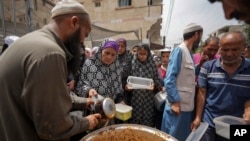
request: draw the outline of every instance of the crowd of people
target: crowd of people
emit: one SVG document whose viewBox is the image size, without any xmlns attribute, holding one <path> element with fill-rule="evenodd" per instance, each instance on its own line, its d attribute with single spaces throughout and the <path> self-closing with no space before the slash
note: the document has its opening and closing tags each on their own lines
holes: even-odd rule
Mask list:
<svg viewBox="0 0 250 141">
<path fill-rule="evenodd" d="M 146 125 L 163 131 L 181 141 L 185 141 L 192 130 L 196 130 L 202 121 L 210 124 L 201 139 L 203 141 L 224 141 L 228 140 L 216 134 L 213 119 L 220 116 L 229 115 L 242 118 L 250 123 L 250 72 L 249 47 L 245 34 L 239 31 L 226 32 L 221 38 L 215 36 L 207 38 L 202 46 L 202 51 L 193 55 L 192 51 L 197 49 L 202 38 L 204 30 L 202 26 L 192 22 L 184 27 L 183 34 L 184 41 L 173 49 L 166 47 L 160 51 L 160 64 L 156 62 L 148 44 L 144 43 L 137 44 L 129 50 L 125 38 L 114 39 L 110 38 L 104 39 L 100 45 L 91 48 L 84 46 L 84 40 L 91 31 L 91 18 L 83 5 L 73 0 L 57 2 L 53 9 L 50 23 L 40 29 L 20 37 L 14 36 L 9 36 L 4 39 L 4 47 L 0 56 L 0 140 L 7 141 L 19 140 L 24 141 L 30 140 L 35 141 L 53 140 L 62 141 L 74 141 L 79 140 L 97 126 L 103 117 L 101 113 L 92 113 L 90 106 L 95 103 L 92 98 L 98 95 L 111 99 L 116 103 L 128 105 L 133 108 L 131 119 L 126 121 L 112 120 L 109 124 L 117 124 L 128 123 Z M 226 19 L 235 18 L 250 23 L 249 0 L 221 0 Z M 127 83 L 128 76 L 148 78 L 152 79 L 154 83 L 149 89 L 131 89 Z M 164 111 L 157 111 L 154 104 L 154 95 L 164 90 L 167 94 Z M 217 0 L 209 0 L 213 3 Z"/>
</svg>

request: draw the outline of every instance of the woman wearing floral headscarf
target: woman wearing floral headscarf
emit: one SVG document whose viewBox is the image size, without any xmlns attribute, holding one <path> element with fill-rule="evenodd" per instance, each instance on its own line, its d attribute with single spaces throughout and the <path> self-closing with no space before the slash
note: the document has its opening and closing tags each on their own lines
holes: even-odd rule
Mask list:
<svg viewBox="0 0 250 141">
<path fill-rule="evenodd" d="M 158 75 L 158 71 L 156 65 L 150 52 L 149 46 L 146 44 L 139 44 L 138 47 L 137 53 L 132 60 L 132 66 L 130 74 L 132 76 L 140 77 L 149 78 L 153 79 L 154 83 L 154 88 L 151 89 L 153 90 L 141 89 L 136 89 L 132 90 L 131 106 L 133 107 L 133 112 L 132 116 L 131 123 L 140 124 L 148 126 L 155 127 L 154 121 L 155 115 L 154 101 L 153 100 L 155 95 L 157 91 L 161 89 L 160 80 Z M 128 88 L 127 86 L 126 89 Z"/>
<path fill-rule="evenodd" d="M 84 64 L 81 70 L 80 78 L 76 88 L 77 92 L 80 96 L 87 97 L 89 96 L 87 95 L 83 95 L 91 89 L 91 88 L 96 90 L 98 94 L 102 95 L 104 97 L 108 97 L 112 99 L 117 103 L 123 101 L 124 95 L 123 97 L 123 92 L 121 78 L 121 69 L 119 66 L 119 62 L 117 58 L 118 52 L 118 47 L 119 49 L 117 42 L 109 38 L 103 41 L 97 53 L 93 56 L 87 59 Z"/>
</svg>

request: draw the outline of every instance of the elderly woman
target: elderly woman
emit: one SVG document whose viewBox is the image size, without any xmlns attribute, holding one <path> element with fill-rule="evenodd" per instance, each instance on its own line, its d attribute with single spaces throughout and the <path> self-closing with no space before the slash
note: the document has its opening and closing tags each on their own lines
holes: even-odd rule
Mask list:
<svg viewBox="0 0 250 141">
<path fill-rule="evenodd" d="M 76 87 L 76 90 L 79 95 L 84 97 L 88 97 L 88 95 L 86 95 L 91 88 L 96 90 L 98 94 L 104 97 L 108 97 L 112 99 L 117 103 L 122 102 L 124 98 L 123 93 L 123 91 L 121 79 L 121 67 L 119 67 L 118 55 L 118 51 L 119 47 L 116 41 L 113 40 L 109 38 L 105 40 L 104 40 L 100 47 L 100 48 L 96 54 L 90 58 L 87 59 L 81 69 L 80 78 L 78 83 Z"/>
</svg>

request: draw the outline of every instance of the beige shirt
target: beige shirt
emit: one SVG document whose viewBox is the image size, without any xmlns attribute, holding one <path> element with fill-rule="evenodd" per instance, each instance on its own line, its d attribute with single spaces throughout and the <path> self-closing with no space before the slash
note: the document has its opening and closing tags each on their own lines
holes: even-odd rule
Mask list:
<svg viewBox="0 0 250 141">
<path fill-rule="evenodd" d="M 0 57 L 0 141 L 33 141 L 56 140 L 68 140 L 70 136 L 71 136 L 84 131 L 88 129 L 89 123 L 86 118 L 70 115 L 69 113 L 72 108 L 72 99 L 71 99 L 66 85 L 67 69 L 67 65 L 66 61 L 72 56 L 67 51 L 62 42 L 45 26 L 43 29 L 30 33 L 24 36 L 11 45 Z"/>
</svg>

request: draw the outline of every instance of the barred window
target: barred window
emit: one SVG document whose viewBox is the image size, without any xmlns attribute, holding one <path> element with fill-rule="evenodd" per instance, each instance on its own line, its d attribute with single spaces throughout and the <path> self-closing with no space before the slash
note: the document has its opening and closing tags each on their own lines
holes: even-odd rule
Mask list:
<svg viewBox="0 0 250 141">
<path fill-rule="evenodd" d="M 127 6 L 131 6 L 131 0 L 119 0 L 119 7 Z"/>
<path fill-rule="evenodd" d="M 101 2 L 95 2 L 95 7 L 101 7 Z"/>
</svg>

